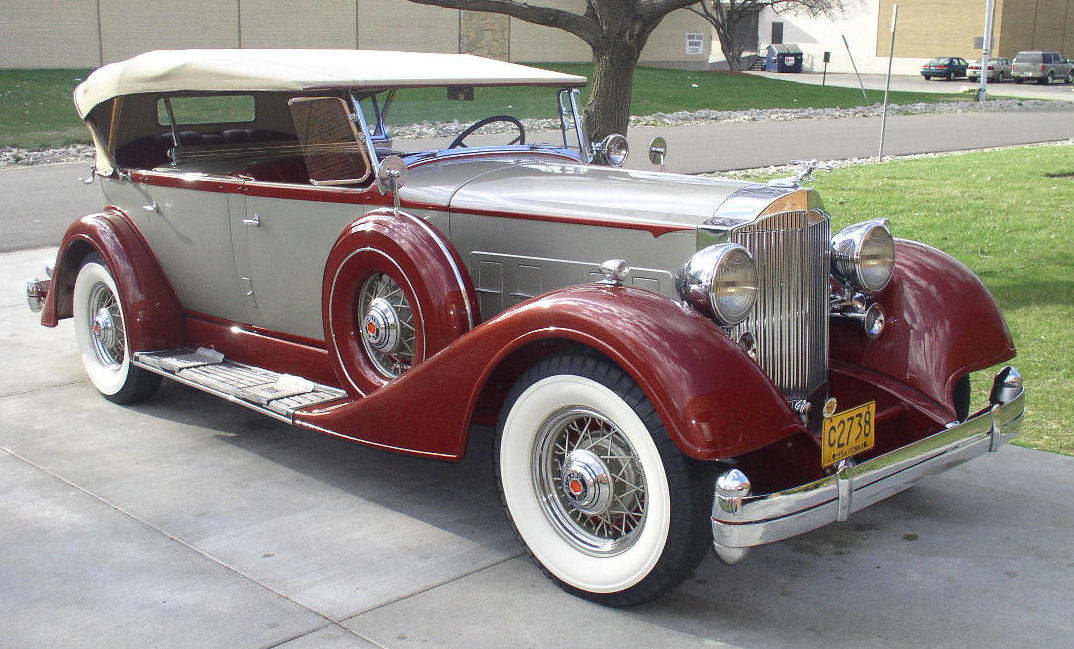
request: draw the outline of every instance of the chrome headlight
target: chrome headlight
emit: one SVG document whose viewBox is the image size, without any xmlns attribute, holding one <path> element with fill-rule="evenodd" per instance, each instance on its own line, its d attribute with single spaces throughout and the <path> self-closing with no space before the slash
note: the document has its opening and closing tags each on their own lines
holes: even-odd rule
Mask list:
<svg viewBox="0 0 1074 649">
<path fill-rule="evenodd" d="M 758 291 L 758 280 L 755 262 L 750 252 L 740 244 L 718 244 L 702 249 L 687 261 L 676 278 L 676 289 L 683 301 L 700 312 L 710 317 L 722 326 L 733 326 L 745 320 L 755 305 Z"/>
<path fill-rule="evenodd" d="M 629 154 L 629 147 L 626 138 L 620 134 L 610 134 L 600 142 L 594 145 L 595 153 L 605 162 L 610 166 L 621 167 L 625 162 Z"/>
<path fill-rule="evenodd" d="M 833 272 L 841 279 L 854 285 L 857 289 L 871 293 L 879 292 L 889 283 L 893 272 L 895 252 L 893 240 L 887 219 L 877 219 L 852 225 L 842 230 L 831 238 L 831 257 Z"/>
</svg>

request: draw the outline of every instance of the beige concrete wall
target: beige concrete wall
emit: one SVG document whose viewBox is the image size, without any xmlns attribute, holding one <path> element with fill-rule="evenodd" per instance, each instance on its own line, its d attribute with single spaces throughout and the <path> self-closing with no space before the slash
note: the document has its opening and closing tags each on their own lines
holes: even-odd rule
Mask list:
<svg viewBox="0 0 1074 649">
<path fill-rule="evenodd" d="M 880 0 L 876 56 L 887 56 L 892 3 L 898 2 L 899 10 L 895 55 L 899 57 L 929 57 L 943 55 L 957 55 L 972 60 L 981 56 L 981 50 L 973 48 L 974 37 L 984 33 L 984 6 L 968 5 L 962 0 Z M 1074 56 L 1074 0 L 997 0 L 993 31 L 993 55 L 1013 57 L 1018 51 L 1030 49 L 1060 50 L 1068 56 Z"/>
<path fill-rule="evenodd" d="M 0 5 L 0 68 L 77 67 L 94 67 L 100 64 L 96 0 L 67 0 L 63 3 L 43 0 L 1 0 Z"/>
<path fill-rule="evenodd" d="M 512 18 L 510 26 L 511 41 L 510 46 L 510 60 L 517 62 L 571 62 L 590 61 L 592 57 L 590 48 L 586 43 L 574 35 L 564 31 L 536 25 Z M 585 0 L 545 0 L 541 5 L 577 12 L 584 9 Z"/>
<path fill-rule="evenodd" d="M 686 10 L 679 10 L 668 14 L 650 36 L 640 57 L 641 63 L 654 63 L 683 62 L 707 65 L 712 44 L 711 37 L 712 33 L 711 26 L 705 20 Z M 701 55 L 686 55 L 686 37 L 687 33 L 703 34 L 704 46 Z"/>
<path fill-rule="evenodd" d="M 357 41 L 357 14 L 354 0 L 320 0 L 316 3 L 302 4 L 289 0 L 241 0 L 241 47 L 249 48 L 355 48 Z"/>
<path fill-rule="evenodd" d="M 640 57 L 642 63 L 689 62 L 706 66 L 711 45 L 711 29 L 705 21 L 691 12 L 680 10 L 667 15 L 650 37 Z M 569 62 L 590 61 L 592 57 L 591 49 L 584 41 L 565 31 L 531 24 L 517 19 L 511 19 L 510 57 L 513 62 Z M 701 33 L 704 38 L 704 46 L 702 55 L 685 55 L 685 41 L 687 33 Z M 585 0 L 546 0 L 542 5 L 584 13 Z"/>
<path fill-rule="evenodd" d="M 893 3 L 898 3 L 897 29 L 894 53 L 896 57 L 914 57 L 929 58 L 937 56 L 959 56 L 971 60 L 981 57 L 981 51 L 973 49 L 974 39 L 984 33 L 984 2 L 979 6 L 969 4 L 962 0 L 880 0 L 877 36 L 876 56 L 887 58 L 891 42 L 890 29 Z"/>
<path fill-rule="evenodd" d="M 444 9 L 411 3 L 406 0 L 358 0 L 358 48 L 365 49 L 396 50 L 453 53 L 458 52 L 459 36 L 459 11 Z"/>
<path fill-rule="evenodd" d="M 167 49 L 238 47 L 238 4 L 234 2 L 219 2 L 212 0 L 159 0 L 151 3 L 141 0 L 100 0 L 101 30 L 105 63 L 125 59 L 148 50 Z"/>
</svg>

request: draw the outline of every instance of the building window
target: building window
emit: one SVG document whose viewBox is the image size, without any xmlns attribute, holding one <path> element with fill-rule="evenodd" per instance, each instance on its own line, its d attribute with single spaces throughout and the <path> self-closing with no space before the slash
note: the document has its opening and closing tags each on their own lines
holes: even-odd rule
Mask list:
<svg viewBox="0 0 1074 649">
<path fill-rule="evenodd" d="M 784 26 L 784 22 L 773 22 L 771 25 L 771 44 L 783 44 Z"/>
</svg>

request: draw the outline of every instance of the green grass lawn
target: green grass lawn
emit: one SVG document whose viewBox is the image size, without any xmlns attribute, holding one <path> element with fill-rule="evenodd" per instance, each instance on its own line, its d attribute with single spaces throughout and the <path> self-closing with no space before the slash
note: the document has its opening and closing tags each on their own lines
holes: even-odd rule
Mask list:
<svg viewBox="0 0 1074 649">
<path fill-rule="evenodd" d="M 1074 456 L 1074 249 L 1074 145 L 1025 148 L 899 161 L 839 169 L 830 174 L 817 173 L 815 185 L 833 218 L 833 231 L 852 223 L 884 215 L 890 219 L 894 236 L 922 241 L 950 253 L 975 271 L 989 288 L 1006 317 L 1019 355 L 1013 362 L 1024 375 L 1028 388 L 1026 422 L 1017 444 Z M 974 404 L 983 404 L 990 375 L 976 382 Z"/>
<path fill-rule="evenodd" d="M 736 110 L 757 108 L 851 107 L 863 103 L 858 89 L 817 86 L 724 72 L 693 72 L 640 67 L 636 71 L 631 112 L 636 115 L 699 109 Z M 87 69 L 58 70 L 0 70 L 0 146 L 20 146 L 36 149 L 89 141 L 88 133 L 76 114 L 71 97 L 75 85 L 92 71 Z M 454 118 L 471 121 L 492 115 L 507 113 L 522 118 L 555 116 L 554 94 L 544 89 L 518 88 L 481 88 L 476 90 L 474 102 L 447 102 L 444 89 L 407 91 L 419 100 L 409 110 L 400 105 L 392 120 L 397 124 L 424 120 L 439 121 Z M 892 103 L 936 102 L 961 98 L 955 95 L 892 92 Z M 546 68 L 592 77 L 592 64 L 540 64 Z M 870 90 L 870 102 L 882 100 L 882 92 Z M 582 89 L 583 101 L 588 97 L 588 89 Z"/>
</svg>

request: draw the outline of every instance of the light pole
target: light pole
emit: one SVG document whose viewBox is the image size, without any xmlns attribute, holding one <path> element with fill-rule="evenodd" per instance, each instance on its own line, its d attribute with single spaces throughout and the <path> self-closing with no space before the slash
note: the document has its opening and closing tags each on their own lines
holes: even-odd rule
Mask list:
<svg viewBox="0 0 1074 649">
<path fill-rule="evenodd" d="M 988 63 L 990 56 L 992 29 L 992 20 L 994 0 L 986 0 L 986 6 L 985 23 L 983 39 L 983 52 L 981 66 L 981 75 L 980 88 L 978 96 L 978 101 L 984 102 L 987 98 Z"/>
</svg>

